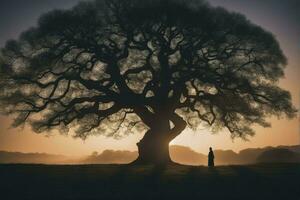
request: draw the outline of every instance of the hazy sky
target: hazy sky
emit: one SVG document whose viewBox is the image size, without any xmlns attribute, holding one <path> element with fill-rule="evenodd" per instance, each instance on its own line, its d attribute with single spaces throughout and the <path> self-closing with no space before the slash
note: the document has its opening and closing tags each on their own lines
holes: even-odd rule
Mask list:
<svg viewBox="0 0 300 200">
<path fill-rule="evenodd" d="M 280 86 L 290 91 L 294 105 L 299 109 L 300 83 L 300 17 L 300 0 L 208 0 L 212 5 L 225 7 L 229 10 L 236 11 L 242 13 L 254 23 L 261 26 L 275 35 L 288 59 L 288 65 L 285 71 L 286 75 L 284 79 L 280 82 Z M 117 140 L 100 136 L 94 136 L 89 138 L 85 141 L 55 134 L 51 137 L 47 137 L 33 133 L 26 126 L 24 130 L 16 129 L 9 129 L 9 118 L 0 115 L 0 150 L 32 152 L 44 152 L 61 154 L 76 155 L 88 154 L 94 151 L 101 151 L 105 149 L 121 149 L 136 150 L 136 144 L 143 135 L 142 133 Z M 299 118 L 291 120 L 271 118 L 272 128 L 267 128 L 255 127 L 256 135 L 248 143 L 237 139 L 233 141 L 230 138 L 229 133 L 225 131 L 216 135 L 212 135 L 206 130 L 198 130 L 196 133 L 190 130 L 186 130 L 171 143 L 176 144 L 180 144 L 189 146 L 195 150 L 201 152 L 206 153 L 209 146 L 220 149 L 232 149 L 236 151 L 244 148 L 296 144 L 300 143 Z M 17 38 L 21 32 L 36 24 L 38 18 L 41 14 L 56 8 L 61 8 L 66 9 L 71 7 L 76 4 L 80 0 L 0 0 L 0 48 L 4 45 L 6 40 L 13 38 Z"/>
</svg>

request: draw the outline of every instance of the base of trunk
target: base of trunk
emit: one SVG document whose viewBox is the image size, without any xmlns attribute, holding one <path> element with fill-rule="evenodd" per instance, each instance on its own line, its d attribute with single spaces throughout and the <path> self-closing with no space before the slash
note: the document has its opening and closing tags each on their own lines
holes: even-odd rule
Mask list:
<svg viewBox="0 0 300 200">
<path fill-rule="evenodd" d="M 142 139 L 137 143 L 139 156 L 138 157 L 133 163 L 134 164 L 147 164 L 164 165 L 173 163 L 170 157 L 169 152 L 169 143 L 170 141 L 165 137 L 158 134 L 154 134 L 149 131 L 148 131 Z"/>
<path fill-rule="evenodd" d="M 138 158 L 130 163 L 128 164 L 133 165 L 157 165 L 155 166 L 160 165 L 164 165 L 162 166 L 169 165 L 167 166 L 172 165 L 181 165 L 177 163 L 172 161 L 172 160 L 165 162 L 154 162 L 147 160 L 146 160 L 142 158 L 138 157 Z"/>
</svg>

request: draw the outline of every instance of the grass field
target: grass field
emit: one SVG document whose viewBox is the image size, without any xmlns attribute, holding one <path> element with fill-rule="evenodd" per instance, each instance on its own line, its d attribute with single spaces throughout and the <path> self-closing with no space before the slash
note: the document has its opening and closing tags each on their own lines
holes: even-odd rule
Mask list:
<svg viewBox="0 0 300 200">
<path fill-rule="evenodd" d="M 196 167 L 175 165 L 166 167 L 117 165 L 9 165 L 0 165 L 0 188 L 1 194 L 0 199 L 8 200 L 13 199 L 87 199 L 101 199 L 105 200 L 110 199 L 145 199 L 149 200 L 162 199 L 179 199 L 183 200 L 194 199 L 263 199 L 276 199 L 289 200 L 291 199 L 300 200 L 300 164 L 263 164 L 243 166 L 219 166 L 212 169 L 205 167 Z"/>
</svg>

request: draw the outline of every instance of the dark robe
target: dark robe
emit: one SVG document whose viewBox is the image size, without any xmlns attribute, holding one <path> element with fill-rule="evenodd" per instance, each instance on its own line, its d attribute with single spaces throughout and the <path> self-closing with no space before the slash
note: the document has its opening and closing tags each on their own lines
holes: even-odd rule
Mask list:
<svg viewBox="0 0 300 200">
<path fill-rule="evenodd" d="M 213 151 L 210 151 L 208 155 L 208 165 L 209 167 L 213 167 L 214 165 L 214 156 Z"/>
</svg>

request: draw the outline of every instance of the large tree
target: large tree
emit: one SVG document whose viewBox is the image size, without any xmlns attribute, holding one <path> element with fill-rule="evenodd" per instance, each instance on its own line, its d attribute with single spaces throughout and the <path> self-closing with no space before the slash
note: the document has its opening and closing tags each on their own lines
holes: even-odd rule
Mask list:
<svg viewBox="0 0 300 200">
<path fill-rule="evenodd" d="M 1 80 L 1 106 L 4 114 L 12 114 L 15 118 L 13 126 L 18 126 L 29 123 L 35 132 L 48 132 L 54 128 L 66 134 L 72 128 L 75 137 L 85 138 L 91 134 L 101 134 L 118 137 L 131 132 L 144 130 L 145 134 L 138 144 L 139 157 L 136 162 L 145 163 L 170 163 L 168 144 L 188 126 L 195 128 L 203 124 L 215 131 L 227 128 L 233 137 L 246 137 L 255 133 L 249 126 L 255 124 L 269 126 L 265 119 L 272 115 L 293 117 L 295 113 L 289 92 L 278 87 L 277 82 L 284 74 L 283 70 L 286 63 L 286 59 L 273 35 L 250 22 L 241 14 L 229 12 L 222 8 L 215 8 L 202 1 L 182 0 L 97 0 L 92 2 L 82 2 L 70 10 L 55 10 L 40 17 L 37 27 L 32 28 L 22 33 L 19 39 L 8 41 L 1 52 L 0 74 Z"/>
</svg>

